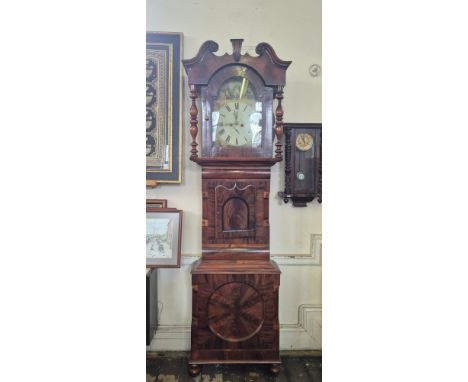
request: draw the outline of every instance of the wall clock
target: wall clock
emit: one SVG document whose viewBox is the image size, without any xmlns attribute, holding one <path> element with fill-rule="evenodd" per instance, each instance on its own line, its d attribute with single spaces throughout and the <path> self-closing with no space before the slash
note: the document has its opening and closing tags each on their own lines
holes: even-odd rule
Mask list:
<svg viewBox="0 0 468 382">
<path fill-rule="evenodd" d="M 200 373 L 201 365 L 215 363 L 267 363 L 273 373 L 278 373 L 280 363 L 279 348 L 278 294 L 280 279 L 279 267 L 269 257 L 269 213 L 270 167 L 282 159 L 283 110 L 282 103 L 285 74 L 290 62 L 279 59 L 270 44 L 262 43 L 256 46 L 257 56 L 241 55 L 242 39 L 232 39 L 233 54 L 215 55 L 219 45 L 213 41 L 204 42 L 195 58 L 182 61 L 187 74 L 191 100 L 190 113 L 191 152 L 190 159 L 201 166 L 202 184 L 202 258 L 192 266 L 192 312 L 190 373 L 193 377 Z M 199 115 L 201 113 L 201 152 L 199 157 L 198 129 Z M 274 136 L 276 149 L 273 153 Z"/>
<path fill-rule="evenodd" d="M 322 203 L 322 171 L 321 167 L 322 163 L 322 123 L 284 123 L 285 145 L 285 185 L 284 192 L 279 193 L 285 203 L 288 203 L 290 199 L 295 207 L 304 207 L 310 202 L 317 198 L 318 202 Z"/>
</svg>

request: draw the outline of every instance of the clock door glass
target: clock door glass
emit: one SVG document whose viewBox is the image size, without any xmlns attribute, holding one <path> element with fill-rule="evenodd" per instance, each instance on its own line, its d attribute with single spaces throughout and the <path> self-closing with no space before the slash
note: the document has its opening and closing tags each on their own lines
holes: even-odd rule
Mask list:
<svg viewBox="0 0 468 382">
<path fill-rule="evenodd" d="M 262 146 L 262 103 L 258 100 L 248 79 L 244 77 L 233 77 L 222 84 L 213 103 L 211 119 L 212 119 L 212 141 L 215 146 L 224 147 L 243 147 L 254 148 Z"/>
<path fill-rule="evenodd" d="M 315 155 L 315 144 L 317 137 L 316 131 L 302 129 L 297 131 L 295 134 L 294 142 L 296 150 L 293 150 L 294 160 L 294 165 L 293 174 L 295 174 L 294 180 L 294 191 L 296 195 L 305 195 L 309 194 L 315 190 L 315 173 L 314 169 L 317 165 L 317 159 Z"/>
</svg>

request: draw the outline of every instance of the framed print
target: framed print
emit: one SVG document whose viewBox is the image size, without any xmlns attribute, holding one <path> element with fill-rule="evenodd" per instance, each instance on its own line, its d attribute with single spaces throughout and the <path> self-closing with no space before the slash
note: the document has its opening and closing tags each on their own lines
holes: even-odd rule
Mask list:
<svg viewBox="0 0 468 382">
<path fill-rule="evenodd" d="M 161 199 L 146 199 L 146 205 L 148 209 L 148 207 L 161 208 L 167 208 L 167 200 Z"/>
<path fill-rule="evenodd" d="M 181 154 L 182 132 L 180 127 L 182 123 L 181 111 L 182 97 L 182 71 L 181 64 L 183 33 L 147 32 L 146 37 L 146 179 L 147 187 L 151 187 L 159 183 L 181 183 Z"/>
<path fill-rule="evenodd" d="M 146 215 L 146 268 L 180 267 L 181 247 L 182 219 L 182 211 L 177 209 L 157 208 L 147 206 Z"/>
</svg>

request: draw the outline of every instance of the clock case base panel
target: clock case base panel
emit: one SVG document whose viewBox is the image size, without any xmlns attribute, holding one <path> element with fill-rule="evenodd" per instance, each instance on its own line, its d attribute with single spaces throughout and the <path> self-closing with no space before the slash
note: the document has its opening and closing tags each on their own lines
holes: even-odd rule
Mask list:
<svg viewBox="0 0 468 382">
<path fill-rule="evenodd" d="M 280 271 L 276 263 L 271 260 L 260 261 L 256 260 L 247 261 L 237 260 L 219 260 L 213 261 L 202 259 L 194 263 L 192 267 L 192 316 L 191 356 L 188 364 L 193 366 L 205 364 L 261 364 L 280 365 L 279 344 L 278 296 L 280 281 Z M 233 301 L 230 291 L 239 288 L 238 301 L 244 301 L 244 307 Z M 229 321 L 242 315 L 249 321 L 234 325 Z M 225 321 L 217 328 L 213 328 L 213 318 L 216 326 L 216 318 L 226 316 Z M 221 310 L 210 315 L 210 310 L 213 306 Z M 216 301 L 216 293 L 221 290 L 220 301 Z M 246 292 L 242 293 L 242 287 Z"/>
</svg>

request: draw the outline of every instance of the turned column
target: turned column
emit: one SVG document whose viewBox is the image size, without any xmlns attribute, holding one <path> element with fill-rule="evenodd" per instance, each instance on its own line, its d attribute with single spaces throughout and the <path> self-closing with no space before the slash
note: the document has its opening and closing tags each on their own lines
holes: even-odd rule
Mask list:
<svg viewBox="0 0 468 382">
<path fill-rule="evenodd" d="M 277 140 L 275 146 L 276 146 L 275 155 L 276 159 L 282 160 L 282 147 L 281 140 L 283 133 L 283 114 L 284 114 L 282 106 L 283 92 L 283 86 L 279 86 L 276 93 L 276 97 L 278 104 L 275 113 L 276 120 L 275 129 L 275 133 Z"/>
<path fill-rule="evenodd" d="M 198 152 L 197 147 L 198 145 L 196 140 L 198 132 L 198 110 L 196 106 L 197 92 L 195 85 L 190 85 L 190 97 L 192 101 L 190 109 L 190 132 L 192 139 L 191 146 L 192 146 L 190 158 L 192 160 L 198 158 Z"/>
</svg>

